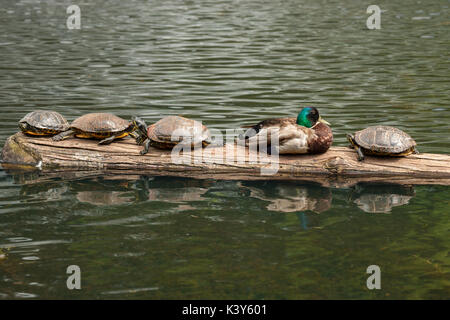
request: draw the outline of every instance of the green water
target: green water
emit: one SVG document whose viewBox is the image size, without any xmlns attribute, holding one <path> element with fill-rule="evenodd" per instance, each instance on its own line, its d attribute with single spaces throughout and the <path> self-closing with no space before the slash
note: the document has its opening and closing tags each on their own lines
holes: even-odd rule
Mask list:
<svg viewBox="0 0 450 320">
<path fill-rule="evenodd" d="M 206 1 L 80 1 L 82 30 L 66 30 L 68 2 L 6 1 L 0 3 L 0 145 L 17 130 L 17 121 L 27 112 L 39 108 L 57 110 L 71 120 L 84 113 L 95 111 L 111 112 L 128 119 L 137 114 L 150 123 L 168 115 L 183 115 L 204 122 L 208 127 L 223 130 L 277 116 L 295 116 L 302 106 L 314 104 L 332 125 L 336 145 L 346 146 L 345 134 L 375 123 L 394 125 L 408 132 L 417 142 L 421 152 L 448 153 L 450 112 L 449 78 L 450 12 L 448 1 L 378 1 L 382 10 L 380 31 L 366 29 L 366 1 Z M 179 179 L 167 177 L 95 175 L 76 178 L 49 178 L 38 173 L 0 171 L 0 299 L 123 299 L 450 299 L 449 186 L 358 185 L 347 189 L 327 188 L 318 185 L 288 182 L 255 182 Z M 77 264 L 81 270 L 81 290 L 68 290 L 66 268 Z M 381 290 L 368 290 L 366 268 L 377 264 L 381 270 Z"/>
</svg>

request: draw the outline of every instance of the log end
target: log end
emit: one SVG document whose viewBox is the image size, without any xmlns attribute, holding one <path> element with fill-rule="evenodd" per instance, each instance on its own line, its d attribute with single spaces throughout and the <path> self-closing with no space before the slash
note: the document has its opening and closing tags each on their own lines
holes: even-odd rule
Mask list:
<svg viewBox="0 0 450 320">
<path fill-rule="evenodd" d="M 15 164 L 22 165 L 36 166 L 41 161 L 40 156 L 27 147 L 20 141 L 19 137 L 23 133 L 18 133 L 9 137 L 6 141 L 1 153 L 0 160 L 5 163 Z"/>
</svg>

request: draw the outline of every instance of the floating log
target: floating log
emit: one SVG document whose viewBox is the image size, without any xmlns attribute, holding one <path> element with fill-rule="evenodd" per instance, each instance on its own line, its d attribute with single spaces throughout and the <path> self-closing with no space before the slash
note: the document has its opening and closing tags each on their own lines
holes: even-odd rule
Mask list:
<svg viewBox="0 0 450 320">
<path fill-rule="evenodd" d="M 346 147 L 333 147 L 322 155 L 282 155 L 278 158 L 261 154 L 239 145 L 229 144 L 182 152 L 173 157 L 171 151 L 152 148 L 146 156 L 140 156 L 143 146 L 138 146 L 131 137 L 116 141 L 109 145 L 97 145 L 98 141 L 74 138 L 58 142 L 42 137 L 30 137 L 19 132 L 8 138 L 1 153 L 3 166 L 29 166 L 38 167 L 42 175 L 62 177 L 77 177 L 97 175 L 160 175 L 209 179 L 242 180 L 284 180 L 313 181 L 325 186 L 340 187 L 348 187 L 360 182 L 408 184 L 435 184 L 450 185 L 450 155 L 425 153 L 398 158 L 367 156 L 364 161 L 359 162 L 355 151 Z"/>
</svg>

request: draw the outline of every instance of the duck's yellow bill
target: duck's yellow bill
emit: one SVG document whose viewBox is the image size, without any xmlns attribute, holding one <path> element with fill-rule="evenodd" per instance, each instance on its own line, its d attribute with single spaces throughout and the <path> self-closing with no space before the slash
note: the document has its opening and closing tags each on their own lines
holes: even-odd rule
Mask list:
<svg viewBox="0 0 450 320">
<path fill-rule="evenodd" d="M 331 126 L 331 124 L 327 121 L 320 117 L 319 116 L 319 120 L 318 121 L 323 123 L 329 126 Z"/>
</svg>

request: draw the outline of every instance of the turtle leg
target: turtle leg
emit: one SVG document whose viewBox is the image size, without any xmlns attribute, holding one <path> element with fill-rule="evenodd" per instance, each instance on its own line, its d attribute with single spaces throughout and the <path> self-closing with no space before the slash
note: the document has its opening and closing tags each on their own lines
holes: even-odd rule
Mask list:
<svg viewBox="0 0 450 320">
<path fill-rule="evenodd" d="M 413 152 L 415 154 L 420 154 L 420 152 L 416 149 L 418 148 L 414 147 Z"/>
<path fill-rule="evenodd" d="M 144 136 L 141 136 L 137 138 L 136 141 L 138 145 L 143 145 L 145 140 L 148 139 Z"/>
<path fill-rule="evenodd" d="M 355 150 L 356 151 L 358 156 L 358 160 L 360 161 L 364 160 L 364 155 L 361 149 L 357 144 L 355 140 L 353 135 L 349 134 L 347 134 L 347 138 L 352 146 Z"/>
<path fill-rule="evenodd" d="M 114 136 L 111 136 L 100 141 L 99 142 L 98 144 L 101 145 L 107 145 L 113 142 L 117 137 L 117 135 L 112 135 Z"/>
<path fill-rule="evenodd" d="M 129 137 L 130 136 L 135 139 L 137 139 L 139 136 L 139 134 L 134 131 L 133 131 L 129 133 Z"/>
<path fill-rule="evenodd" d="M 61 141 L 74 135 L 74 132 L 72 130 L 68 130 L 60 133 L 52 137 L 52 140 L 55 141 Z"/>
<path fill-rule="evenodd" d="M 139 145 L 142 145 L 147 138 L 144 134 L 135 132 L 132 133 L 134 134 L 129 134 L 137 141 L 135 142 Z"/>
<path fill-rule="evenodd" d="M 133 131 L 134 132 L 130 132 L 129 135 L 137 141 L 135 142 L 139 145 L 142 145 L 146 138 L 142 133 L 140 133 Z"/>
<path fill-rule="evenodd" d="M 144 145 L 144 149 L 139 153 L 142 155 L 144 155 L 148 153 L 151 142 L 150 139 L 146 139 L 148 140 L 145 140 Z"/>
<path fill-rule="evenodd" d="M 354 147 L 358 155 L 358 159 L 359 161 L 363 161 L 365 157 L 360 147 L 358 146 L 356 146 Z"/>
</svg>

